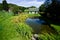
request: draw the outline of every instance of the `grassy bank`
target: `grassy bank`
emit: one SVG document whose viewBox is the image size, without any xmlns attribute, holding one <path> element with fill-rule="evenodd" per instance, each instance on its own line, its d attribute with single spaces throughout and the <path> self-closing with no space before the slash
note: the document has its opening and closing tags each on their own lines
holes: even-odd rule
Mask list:
<svg viewBox="0 0 60 40">
<path fill-rule="evenodd" d="M 12 13 L 6 12 L 0 12 L 0 40 L 31 40 L 32 30 L 28 25 L 23 22 L 25 19 L 20 17 L 21 16 L 13 16 Z M 21 19 L 20 20 L 20 18 L 21 18 Z M 23 19 L 23 20 L 22 21 L 22 19 Z"/>
<path fill-rule="evenodd" d="M 30 17 L 39 16 L 41 15 L 37 14 L 23 14 L 25 13 L 20 14 L 17 16 L 13 16 L 13 12 L 6 12 L 0 11 L 0 40 L 31 40 L 31 38 L 33 30 L 30 26 L 25 23 L 25 20 Z M 45 34 L 45 32 L 37 35 L 39 35 L 39 40 L 60 40 L 60 35 L 56 35 L 51 33 L 50 34 L 46 32 Z M 60 31 L 60 26 L 58 25 L 53 25 L 52 23 L 52 27 L 54 27 L 59 33 Z"/>
<path fill-rule="evenodd" d="M 60 25 L 56 25 L 52 24 L 50 25 L 55 28 L 59 33 L 60 31 Z"/>
<path fill-rule="evenodd" d="M 52 28 L 53 26 L 55 30 L 56 29 L 58 33 L 58 34 L 47 33 L 45 32 L 41 34 L 39 34 L 39 39 L 42 40 L 60 40 L 60 26 L 58 25 L 51 24 Z"/>
</svg>

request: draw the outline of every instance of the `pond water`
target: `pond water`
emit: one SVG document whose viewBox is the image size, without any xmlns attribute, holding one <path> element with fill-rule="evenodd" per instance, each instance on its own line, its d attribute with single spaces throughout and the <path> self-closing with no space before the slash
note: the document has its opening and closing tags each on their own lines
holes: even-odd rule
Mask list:
<svg viewBox="0 0 60 40">
<path fill-rule="evenodd" d="M 45 23 L 47 23 L 43 20 L 38 18 L 31 19 L 33 18 L 28 18 L 26 21 L 27 24 L 31 27 L 32 27 L 32 28 L 37 34 L 40 30 L 41 26 Z"/>
</svg>

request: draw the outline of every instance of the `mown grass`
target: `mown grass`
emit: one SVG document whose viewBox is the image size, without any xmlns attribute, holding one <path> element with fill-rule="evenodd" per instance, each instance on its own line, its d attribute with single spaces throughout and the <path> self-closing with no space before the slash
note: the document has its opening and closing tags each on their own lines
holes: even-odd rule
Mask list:
<svg viewBox="0 0 60 40">
<path fill-rule="evenodd" d="M 29 14 L 28 13 L 29 17 L 40 16 L 42 15 L 38 14 Z"/>
<path fill-rule="evenodd" d="M 21 13 L 21 15 L 27 15 L 29 17 L 40 16 L 41 16 L 39 13 L 35 14 L 30 13 L 32 14 L 26 13 Z"/>
</svg>

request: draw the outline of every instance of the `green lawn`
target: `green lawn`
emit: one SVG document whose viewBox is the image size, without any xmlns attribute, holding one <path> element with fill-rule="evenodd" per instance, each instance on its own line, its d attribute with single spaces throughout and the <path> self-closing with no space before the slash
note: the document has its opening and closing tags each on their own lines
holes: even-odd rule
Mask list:
<svg viewBox="0 0 60 40">
<path fill-rule="evenodd" d="M 38 16 L 42 16 L 39 14 L 27 14 L 31 17 Z"/>
<path fill-rule="evenodd" d="M 41 16 L 39 13 L 35 14 L 29 13 L 31 14 L 27 13 L 21 13 L 24 15 L 28 15 L 29 17 L 40 16 Z M 20 13 L 20 15 L 21 15 L 21 14 Z"/>
</svg>

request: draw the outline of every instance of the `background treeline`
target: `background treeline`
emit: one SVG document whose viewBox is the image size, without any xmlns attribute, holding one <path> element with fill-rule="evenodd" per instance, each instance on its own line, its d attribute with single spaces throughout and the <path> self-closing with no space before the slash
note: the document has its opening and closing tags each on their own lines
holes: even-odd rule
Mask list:
<svg viewBox="0 0 60 40">
<path fill-rule="evenodd" d="M 43 17 L 53 21 L 58 23 L 59 21 L 60 23 L 60 1 L 58 0 L 51 0 L 51 2 L 47 2 L 50 0 L 46 0 L 44 4 L 42 4 L 39 8 L 40 10 L 39 11 L 44 13 L 40 13 Z"/>
<path fill-rule="evenodd" d="M 19 6 L 15 4 L 8 4 L 6 0 L 3 0 L 1 4 L 0 2 L 0 11 L 5 10 L 5 11 L 9 11 L 9 10 L 15 13 L 19 11 L 20 9 L 23 13 L 26 8 L 26 7 Z"/>
<path fill-rule="evenodd" d="M 9 8 L 7 9 L 11 8 L 11 10 L 16 11 L 20 10 L 23 11 L 27 8 L 20 6 L 19 6 L 15 4 L 8 4 L 8 6 Z M 3 10 L 3 6 L 1 2 L 0 5 L 0 10 Z"/>
</svg>

